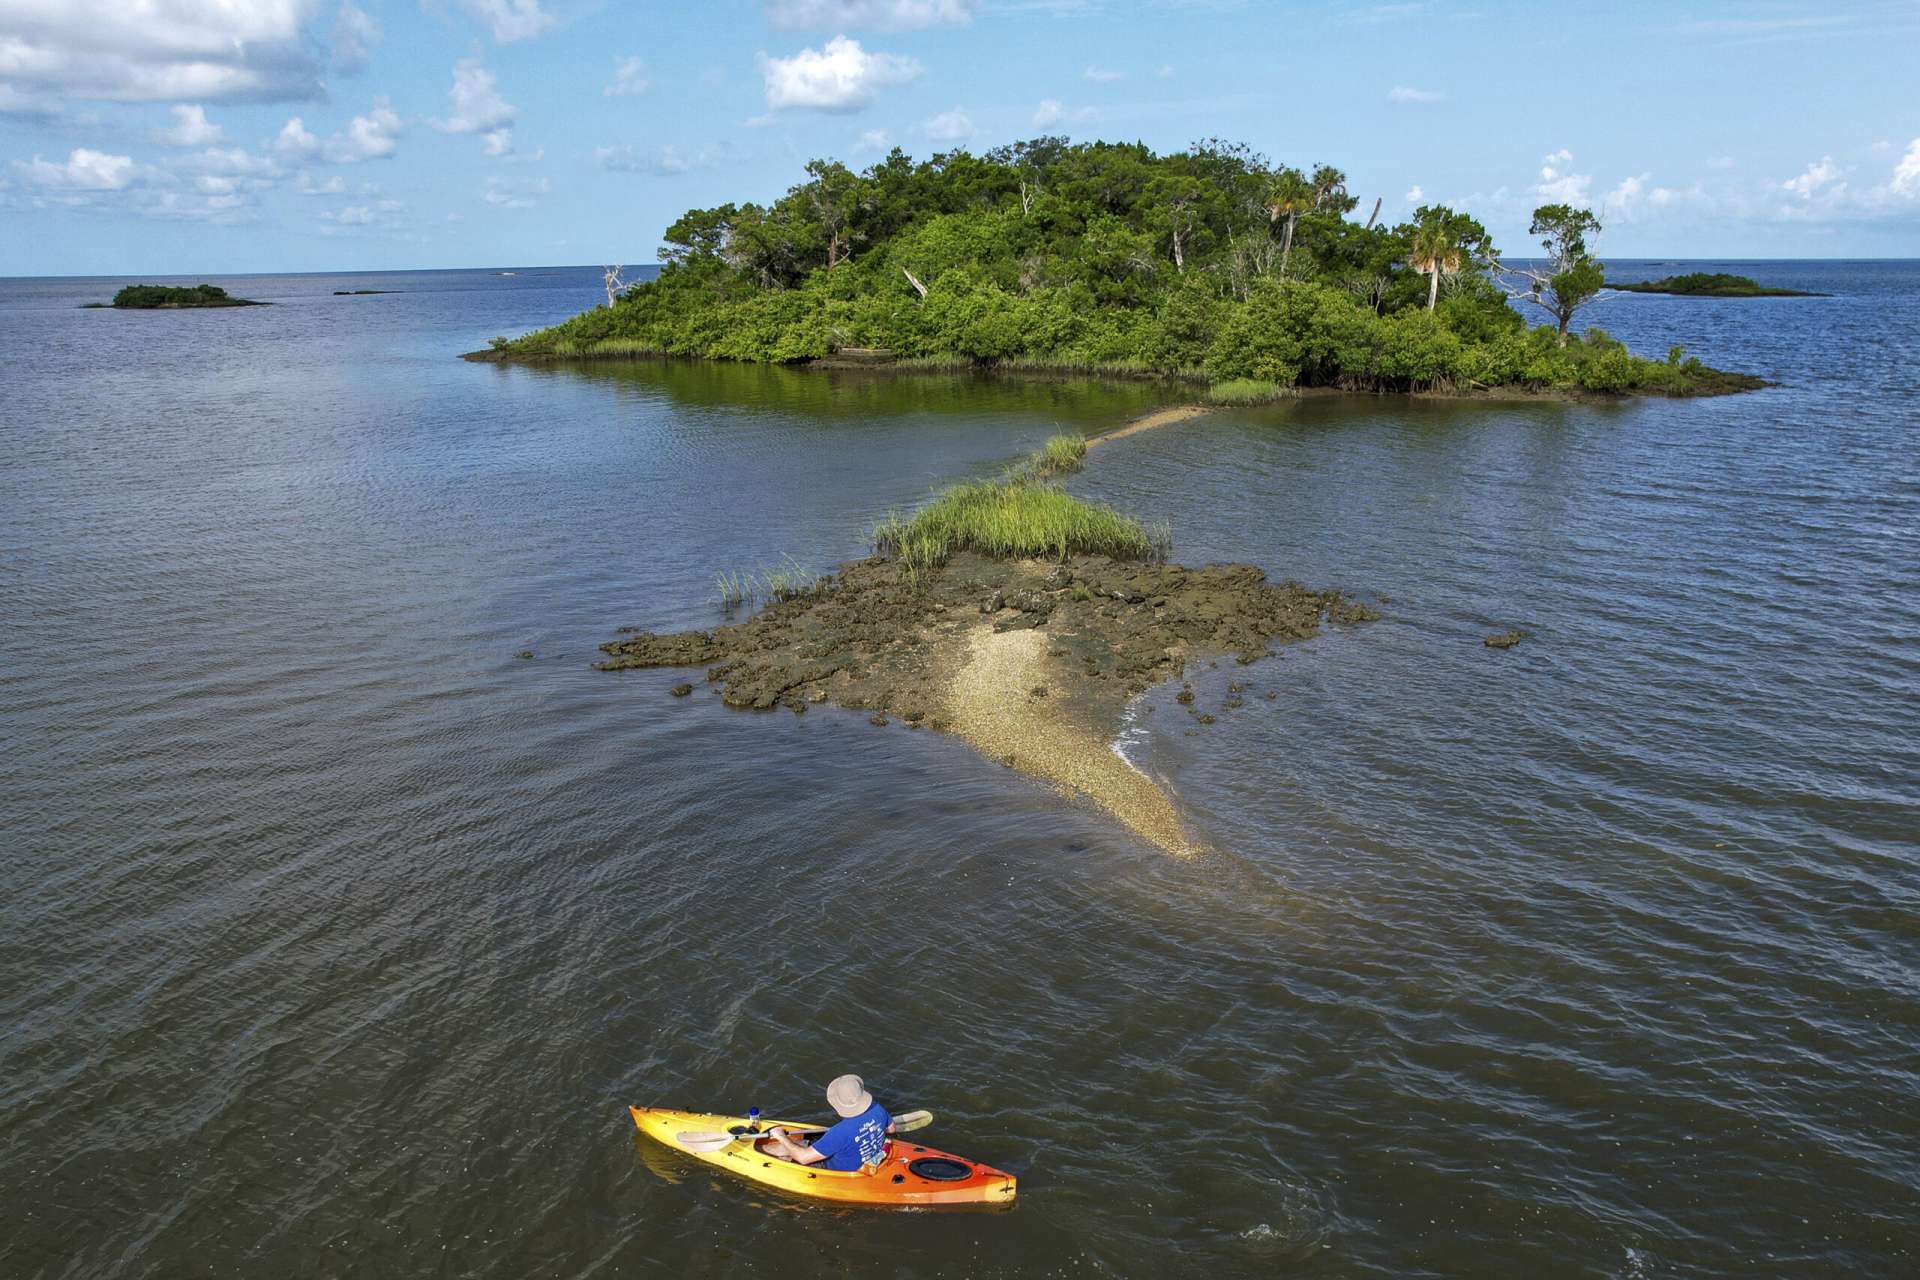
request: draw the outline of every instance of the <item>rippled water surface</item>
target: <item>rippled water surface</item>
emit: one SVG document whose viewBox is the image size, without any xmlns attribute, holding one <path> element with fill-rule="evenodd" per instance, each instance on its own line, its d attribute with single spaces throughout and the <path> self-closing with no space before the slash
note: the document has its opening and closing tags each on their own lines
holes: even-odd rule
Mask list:
<svg viewBox="0 0 1920 1280">
<path fill-rule="evenodd" d="M 685 672 L 598 674 L 587 665 L 615 629 L 715 622 L 712 575 L 794 558 L 818 569 L 857 553 L 870 520 L 1069 428 L 1115 426 L 1178 390 L 652 364 L 587 369 L 495 369 L 452 357 L 590 304 L 597 270 L 218 280 L 274 308 L 150 314 L 78 310 L 118 281 L 0 281 L 0 807 L 0 1275 L 1902 1275 L 1920 1256 L 1920 264 L 1769 263 L 1745 273 L 1837 295 L 1803 300 L 1615 299 L 1597 318 L 1644 353 L 1672 344 L 1784 385 L 1716 401 L 1487 405 L 1338 397 L 1212 415 L 1103 447 L 1074 487 L 1173 526 L 1181 560 L 1232 559 L 1381 602 L 1382 621 L 1194 675 L 1204 728 L 1160 688 L 1136 706 L 1128 750 L 1171 784 L 1215 853 L 1184 863 L 949 739 L 840 712 L 746 714 L 666 692 Z M 789 1204 L 638 1142 L 624 1105 L 804 1108 L 844 1069 L 939 1117 L 929 1139 L 1021 1175 L 1019 1208 L 1000 1215 L 873 1215 Z M 1505 654 L 1480 639 L 1513 627 L 1531 635 Z"/>
</svg>

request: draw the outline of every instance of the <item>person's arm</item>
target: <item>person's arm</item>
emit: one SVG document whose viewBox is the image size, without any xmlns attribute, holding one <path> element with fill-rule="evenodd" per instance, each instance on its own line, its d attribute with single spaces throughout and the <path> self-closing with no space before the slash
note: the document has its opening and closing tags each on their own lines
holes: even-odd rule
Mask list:
<svg viewBox="0 0 1920 1280">
<path fill-rule="evenodd" d="M 784 1158 L 798 1164 L 807 1165 L 817 1164 L 828 1157 L 809 1145 L 797 1144 L 789 1139 L 784 1130 L 776 1129 L 771 1134 L 776 1150 Z"/>
</svg>

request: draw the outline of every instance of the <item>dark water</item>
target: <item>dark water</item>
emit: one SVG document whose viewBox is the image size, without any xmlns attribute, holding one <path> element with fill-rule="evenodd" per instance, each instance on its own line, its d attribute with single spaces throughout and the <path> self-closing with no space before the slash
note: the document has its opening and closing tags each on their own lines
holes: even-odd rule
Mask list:
<svg viewBox="0 0 1920 1280">
<path fill-rule="evenodd" d="M 950 740 L 833 712 L 755 715 L 665 693 L 683 672 L 600 675 L 586 666 L 618 624 L 673 628 L 714 620 L 713 572 L 854 555 L 867 520 L 1069 426 L 1097 430 L 1153 403 L 1157 390 L 646 364 L 582 372 L 475 367 L 451 356 L 590 303 L 598 272 L 263 278 L 218 282 L 275 308 L 143 315 L 76 310 L 107 282 L 0 282 L 0 806 L 0 1275 L 1901 1275 L 1920 1256 L 1920 265 L 1758 264 L 1746 273 L 1839 296 L 1807 300 L 1617 299 L 1598 320 L 1645 352 L 1671 344 L 1786 385 L 1739 399 L 1493 407 L 1344 398 L 1211 416 L 1103 448 L 1076 487 L 1173 525 L 1181 559 L 1231 558 L 1389 601 L 1382 622 L 1194 677 L 1218 723 L 1197 731 L 1163 688 L 1135 716 L 1128 752 L 1169 779 L 1217 854 L 1183 863 Z M 991 1216 L 853 1214 L 784 1203 L 638 1144 L 624 1104 L 795 1108 L 843 1069 L 941 1117 L 930 1138 L 1022 1175 L 1018 1210 Z M 1504 655 L 1479 639 L 1512 626 L 1533 634 Z"/>
</svg>

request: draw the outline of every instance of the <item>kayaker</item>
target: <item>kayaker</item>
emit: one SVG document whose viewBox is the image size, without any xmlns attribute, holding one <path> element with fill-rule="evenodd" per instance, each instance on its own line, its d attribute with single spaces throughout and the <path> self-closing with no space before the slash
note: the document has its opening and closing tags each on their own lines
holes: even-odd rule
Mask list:
<svg viewBox="0 0 1920 1280">
<path fill-rule="evenodd" d="M 826 1098 L 841 1120 L 808 1143 L 789 1136 L 782 1127 L 770 1130 L 769 1153 L 802 1165 L 819 1165 L 828 1170 L 854 1173 L 864 1165 L 878 1165 L 884 1157 L 886 1137 L 893 1127 L 890 1115 L 876 1102 L 858 1075 L 845 1074 L 832 1081 L 826 1088 Z"/>
</svg>

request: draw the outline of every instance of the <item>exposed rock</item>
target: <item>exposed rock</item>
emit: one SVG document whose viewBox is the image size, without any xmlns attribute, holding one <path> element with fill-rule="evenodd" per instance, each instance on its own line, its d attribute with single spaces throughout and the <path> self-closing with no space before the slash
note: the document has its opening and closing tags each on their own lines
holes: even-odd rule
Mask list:
<svg viewBox="0 0 1920 1280">
<path fill-rule="evenodd" d="M 1503 650 L 1512 648 L 1529 634 L 1523 630 L 1512 630 L 1487 636 L 1482 643 L 1487 647 Z"/>
</svg>

